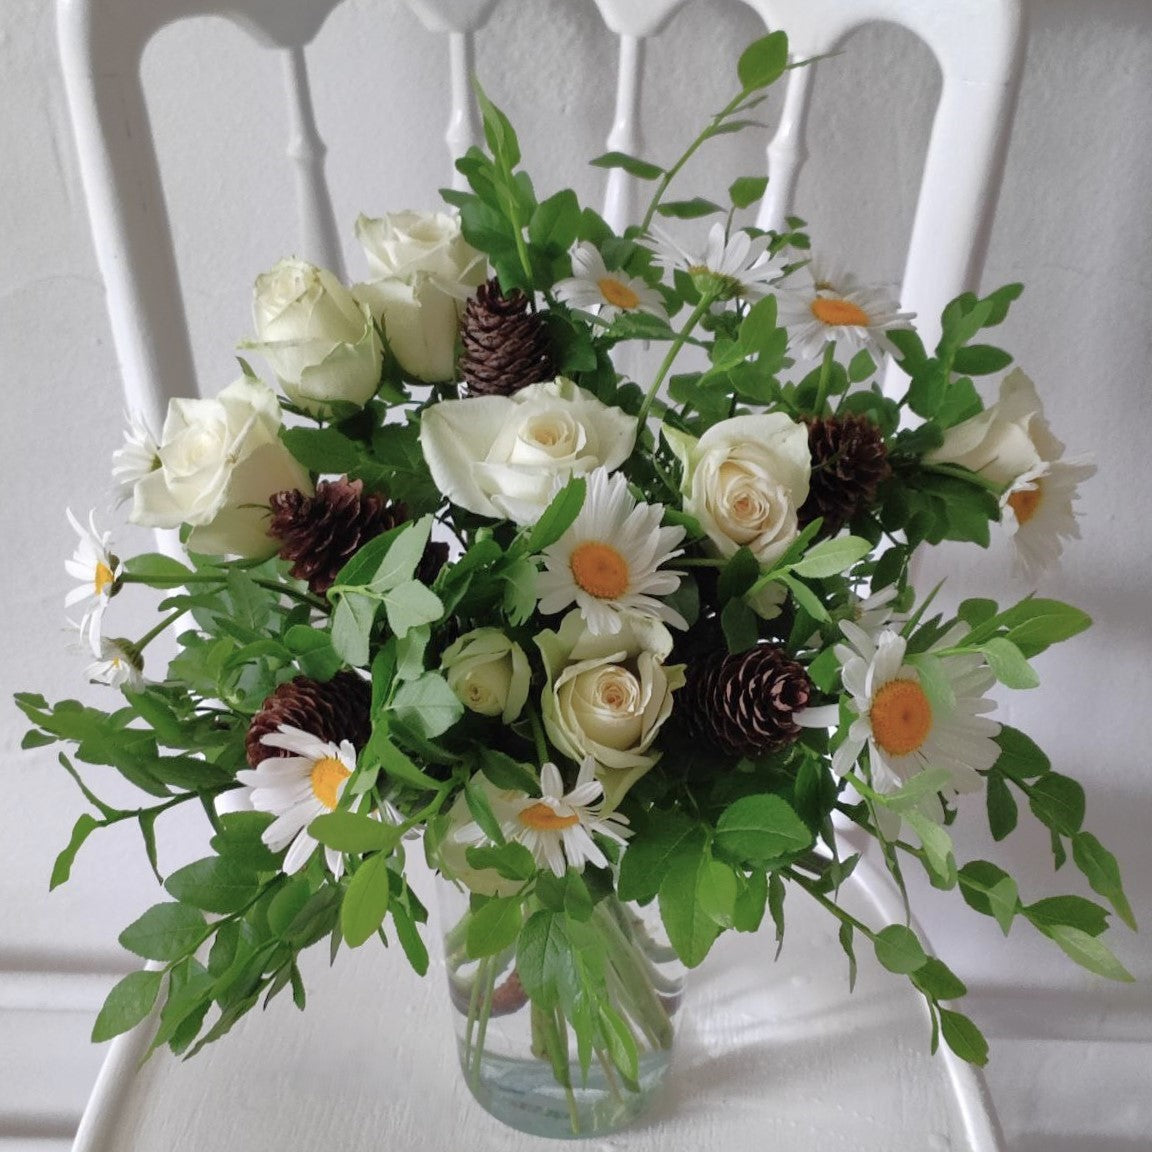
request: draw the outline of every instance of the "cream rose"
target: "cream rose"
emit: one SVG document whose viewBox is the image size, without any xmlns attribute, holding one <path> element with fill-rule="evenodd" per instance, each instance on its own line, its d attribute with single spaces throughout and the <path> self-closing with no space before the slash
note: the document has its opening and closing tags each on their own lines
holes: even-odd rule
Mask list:
<svg viewBox="0 0 1152 1152">
<path fill-rule="evenodd" d="M 178 399 L 170 402 L 157 455 L 161 465 L 135 483 L 131 521 L 147 527 L 174 528 L 185 522 L 193 527 L 187 544 L 191 550 L 214 555 L 234 554 L 252 558 L 270 557 L 277 549 L 277 542 L 267 535 L 270 495 L 289 488 L 313 493 L 311 479 L 278 438 L 281 414 L 274 391 L 262 382 L 245 377 L 226 387 L 213 399 Z"/>
<path fill-rule="evenodd" d="M 467 708 L 482 715 L 501 717 L 504 724 L 509 724 L 519 716 L 527 699 L 531 674 L 527 658 L 521 646 L 496 628 L 481 628 L 465 634 L 448 647 L 441 658 L 441 668 L 450 687 Z"/>
<path fill-rule="evenodd" d="M 315 416 L 324 416 L 334 401 L 363 405 L 374 395 L 381 378 L 383 348 L 368 305 L 357 302 L 332 273 L 303 261 L 285 259 L 257 279 L 254 289 L 253 316 L 257 339 L 240 346 L 260 352 L 268 361 L 289 399 Z"/>
<path fill-rule="evenodd" d="M 925 463 L 945 463 L 964 467 L 1005 488 L 1042 461 L 1059 458 L 1064 446 L 1053 437 L 1044 418 L 1042 405 L 1033 382 L 1018 368 L 1001 381 L 999 400 L 983 412 L 948 429 L 941 446 L 925 455 Z"/>
<path fill-rule="evenodd" d="M 651 746 L 673 708 L 673 693 L 685 684 L 684 666 L 663 664 L 672 648 L 671 635 L 660 621 L 625 619 L 621 633 L 596 637 L 588 631 L 577 611 L 566 616 L 557 632 L 544 631 L 536 638 L 548 676 L 540 707 L 548 737 L 559 750 L 578 762 L 591 755 L 597 763 L 596 776 L 604 788 L 606 810 L 614 809 L 633 784 L 656 764 L 662 753 Z"/>
<path fill-rule="evenodd" d="M 699 522 L 718 554 L 726 558 L 744 546 L 764 565 L 771 565 L 787 548 L 798 533 L 797 513 L 808 494 L 811 465 L 806 427 L 781 413 L 733 417 L 713 425 L 697 440 L 666 425 L 662 432 L 683 466 L 683 510 Z"/>
<path fill-rule="evenodd" d="M 614 472 L 630 455 L 636 435 L 636 420 L 621 410 L 609 406 L 563 377 L 551 382 L 533 384 L 510 397 L 488 396 L 441 402 L 424 410 L 421 426 L 421 447 L 436 485 L 454 503 L 482 516 L 510 519 L 521 525 L 534 523 L 554 496 L 557 484 L 600 467 Z"/>
<path fill-rule="evenodd" d="M 354 286 L 353 292 L 382 324 L 391 351 L 406 374 L 421 381 L 438 382 L 454 377 L 457 334 L 464 302 L 487 277 L 484 257 L 464 241 L 458 220 L 449 214 L 401 212 L 374 219 L 361 215 L 355 228 L 375 280 Z"/>
</svg>

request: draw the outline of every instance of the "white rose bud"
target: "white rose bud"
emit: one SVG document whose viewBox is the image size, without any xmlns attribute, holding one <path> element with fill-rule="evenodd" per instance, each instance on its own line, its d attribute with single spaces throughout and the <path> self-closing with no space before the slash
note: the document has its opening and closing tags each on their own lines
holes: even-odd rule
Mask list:
<svg viewBox="0 0 1152 1152">
<path fill-rule="evenodd" d="M 362 406 L 374 395 L 380 383 L 383 349 L 369 306 L 357 301 L 332 273 L 300 260 L 284 260 L 255 280 L 253 314 L 257 339 L 240 346 L 260 352 L 269 363 L 290 400 L 315 416 L 325 416 L 334 401 Z"/>
<path fill-rule="evenodd" d="M 733 556 L 742 547 L 747 547 L 762 565 L 770 565 L 781 556 L 798 534 L 797 511 L 808 495 L 811 464 L 806 427 L 781 413 L 733 417 L 713 425 L 698 440 L 665 425 L 664 436 L 683 464 L 683 510 L 699 522 L 719 556 Z"/>
<path fill-rule="evenodd" d="M 631 454 L 638 426 L 635 419 L 562 377 L 552 382 L 533 384 L 509 397 L 490 396 L 444 401 L 424 410 L 421 423 L 421 447 L 436 485 L 453 503 L 484 516 L 511 520 L 520 525 L 533 524 L 552 500 L 558 484 L 601 467 L 614 472 Z"/>
<path fill-rule="evenodd" d="M 174 528 L 185 522 L 193 528 L 187 544 L 191 550 L 213 555 L 235 555 L 262 559 L 277 552 L 278 542 L 268 535 L 269 499 L 276 492 L 292 489 L 313 493 L 310 477 L 278 438 L 281 414 L 274 391 L 262 382 L 245 377 L 226 387 L 215 399 L 178 399 L 170 402 L 157 455 L 161 465 L 135 483 L 131 521 L 146 527 Z"/>
<path fill-rule="evenodd" d="M 482 715 L 501 717 L 504 724 L 510 724 L 520 715 L 528 696 L 531 669 L 522 647 L 495 628 L 481 628 L 465 634 L 446 649 L 441 659 L 441 668 L 450 687 L 467 708 Z"/>
<path fill-rule="evenodd" d="M 924 455 L 925 463 L 960 465 L 998 485 L 1007 487 L 1019 477 L 1045 460 L 1057 459 L 1063 451 L 1063 445 L 1052 435 L 1044 418 L 1042 405 L 1033 383 L 1023 371 L 1016 369 L 1001 381 L 999 401 L 981 413 L 946 430 L 942 446 Z"/>
<path fill-rule="evenodd" d="M 673 708 L 673 693 L 685 683 L 683 665 L 664 666 L 672 645 L 671 635 L 662 623 L 652 620 L 626 620 L 620 633 L 608 636 L 592 636 L 576 611 L 566 616 L 557 632 L 546 631 L 535 637 L 549 676 L 540 704 L 547 736 L 560 751 L 578 762 L 591 755 L 597 763 L 596 776 L 604 788 L 606 810 L 614 809 L 633 784 L 655 764 L 662 754 L 651 746 Z"/>
<path fill-rule="evenodd" d="M 464 240 L 457 217 L 442 213 L 401 212 L 374 219 L 361 215 L 355 229 L 376 280 L 354 287 L 355 296 L 368 306 L 383 327 L 392 352 L 407 375 L 426 382 L 441 382 L 454 376 L 457 334 L 464 303 L 486 276 L 485 258 Z"/>
</svg>

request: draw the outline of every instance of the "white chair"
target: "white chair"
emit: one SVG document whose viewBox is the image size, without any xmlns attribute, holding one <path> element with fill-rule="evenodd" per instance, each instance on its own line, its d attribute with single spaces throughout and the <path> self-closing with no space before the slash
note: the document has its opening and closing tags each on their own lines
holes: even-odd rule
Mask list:
<svg viewBox="0 0 1152 1152">
<path fill-rule="evenodd" d="M 127 405 L 158 427 L 169 398 L 198 394 L 165 203 L 140 78 L 142 52 L 158 29 L 186 17 L 214 13 L 229 17 L 265 45 L 283 53 L 291 128 L 288 155 L 294 166 L 300 217 L 297 253 L 341 273 L 340 246 L 324 172 L 325 149 L 314 118 L 304 50 L 341 0 L 67 0 L 57 0 L 60 51 L 98 261 L 102 272 Z M 905 266 L 901 303 L 918 313 L 926 340 L 934 340 L 933 320 L 949 298 L 979 285 L 1020 71 L 1023 32 L 1019 0 L 743 0 L 771 26 L 788 30 L 795 59 L 827 53 L 861 24 L 881 20 L 904 25 L 926 42 L 936 57 L 943 80 Z M 606 24 L 619 39 L 615 110 L 606 143 L 608 149 L 642 152 L 639 106 L 645 44 L 687 0 L 594 0 Z M 450 156 L 459 155 L 480 137 L 469 84 L 474 44 L 498 0 L 406 0 L 427 27 L 447 37 L 452 109 L 446 135 Z M 789 211 L 805 152 L 804 133 L 814 68 L 790 72 L 783 117 L 766 159 L 772 182 L 758 221 L 763 228 L 779 225 Z M 139 1030 L 114 1044 L 78 1136 L 75 1152 L 107 1152 L 116 1117 L 127 1097 L 142 1042 Z M 946 1065 L 972 1152 L 994 1152 L 999 1146 L 997 1126 L 980 1076 L 946 1054 Z M 635 188 L 622 170 L 607 175 L 603 211 L 615 227 L 631 218 Z M 865 864 L 857 873 L 864 895 L 883 916 L 897 918 L 886 876 Z"/>
</svg>

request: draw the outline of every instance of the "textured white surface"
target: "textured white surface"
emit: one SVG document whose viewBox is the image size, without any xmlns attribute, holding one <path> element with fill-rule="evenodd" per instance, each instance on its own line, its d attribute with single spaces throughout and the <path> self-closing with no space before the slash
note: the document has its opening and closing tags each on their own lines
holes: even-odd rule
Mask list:
<svg viewBox="0 0 1152 1152">
<path fill-rule="evenodd" d="M 1115 950 L 1143 983 L 1120 989 L 1081 973 L 1034 933 L 1016 930 L 1008 940 L 953 895 L 924 888 L 913 895 L 936 944 L 972 988 L 972 1011 L 994 1036 L 989 1078 L 1013 1152 L 1148 1152 L 1152 1120 L 1147 1070 L 1152 1066 L 1152 838 L 1148 834 L 1152 774 L 1146 729 L 1152 695 L 1152 599 L 1148 587 L 1152 331 L 1152 148 L 1152 5 L 1143 0 L 1028 0 L 1030 37 L 1023 85 L 984 285 L 1022 279 L 1028 287 L 1001 336 L 1042 389 L 1054 427 L 1077 450 L 1095 451 L 1101 470 L 1084 495 L 1084 542 L 1042 592 L 1081 602 L 1098 621 L 1091 633 L 1037 661 L 1045 688 L 1011 698 L 1013 717 L 1090 787 L 1088 825 L 1118 854 L 1143 933 L 1115 933 Z M 71 534 L 60 510 L 104 503 L 102 480 L 120 429 L 119 381 L 65 113 L 51 5 L 43 0 L 0 2 L 0 252 L 0 359 L 5 405 L 0 427 L 0 511 L 7 571 L 1 697 L 32 687 L 52 698 L 100 696 L 78 682 L 85 658 L 66 649 L 61 610 Z M 287 134 L 279 61 L 218 20 L 161 35 L 145 56 L 144 79 L 177 236 L 200 386 L 214 392 L 235 375 L 233 343 L 249 333 L 248 285 L 285 252 L 295 229 L 283 155 Z M 448 112 L 443 44 L 398 0 L 347 0 L 324 27 L 308 56 L 350 274 L 363 270 L 350 231 L 356 212 L 427 206 L 446 179 L 443 134 Z M 864 30 L 817 70 L 811 159 L 799 181 L 798 202 L 817 236 L 863 276 L 898 277 L 938 79 L 928 51 L 892 27 Z M 74 880 L 48 897 L 46 877 L 84 804 L 48 749 L 18 754 L 23 718 L 0 705 L 4 814 L 0 830 L 0 992 L 9 973 L 127 968 L 115 934 L 158 897 L 133 829 L 97 836 L 82 850 Z M 612 86 L 589 82 L 612 67 L 615 43 L 587 2 L 504 0 L 477 46 L 477 70 L 517 124 L 542 194 L 570 182 L 592 203 L 600 197 L 604 173 L 583 167 L 602 148 L 612 109 Z M 649 47 L 640 125 L 648 153 L 662 159 L 685 140 L 690 122 L 728 99 L 730 61 L 761 27 L 752 9 L 737 0 L 691 0 Z M 43 1091 L 26 1100 L 0 1075 L 0 1152 L 53 1152 L 89 1088 L 101 1052 L 84 1046 L 94 1010 L 73 1014 L 69 1029 L 25 1011 L 0 1017 L 0 1065 L 36 1068 Z M 957 829 L 962 859 L 1001 854 L 1029 899 L 1083 888 L 1066 869 L 1054 877 L 1042 832 L 1023 812 L 1021 832 L 997 849 L 970 826 Z M 1005 548 L 940 556 L 957 598 L 980 591 L 1006 598 L 1028 590 L 1010 577 Z M 719 141 L 685 179 L 719 199 L 734 173 L 760 171 L 767 133 Z M 161 864 L 167 872 L 196 855 L 204 830 L 193 818 L 174 832 Z M 119 600 L 109 620 L 130 636 L 146 614 Z M 144 534 L 117 533 L 126 552 L 147 546 Z M 127 795 L 96 773 L 110 800 Z"/>
<path fill-rule="evenodd" d="M 789 933 L 781 959 L 774 964 L 771 934 L 723 938 L 704 966 L 692 974 L 670 1079 L 648 1122 L 627 1133 L 592 1142 L 591 1148 L 655 1152 L 659 1150 L 772 1148 L 775 1152 L 894 1152 L 991 1152 L 991 1144 L 970 1141 L 944 1060 L 929 1056 L 927 1019 L 907 981 L 882 971 L 864 945 L 856 994 L 848 994 L 846 965 L 831 918 L 799 892 L 787 901 Z M 424 981 L 412 974 L 401 953 L 370 946 L 340 955 L 334 969 L 318 954 L 305 969 L 310 1003 L 302 1015 L 286 999 L 248 1017 L 225 1039 L 184 1064 L 161 1054 L 93 1099 L 92 1110 L 114 1118 L 77 1142 L 76 1152 L 266 1152 L 331 1147 L 346 1152 L 376 1152 L 380 1148 L 525 1152 L 554 1146 L 551 1142 L 512 1132 L 486 1115 L 470 1098 L 459 1074 L 440 957 Z M 417 873 L 416 882 L 426 892 L 429 877 Z"/>
</svg>

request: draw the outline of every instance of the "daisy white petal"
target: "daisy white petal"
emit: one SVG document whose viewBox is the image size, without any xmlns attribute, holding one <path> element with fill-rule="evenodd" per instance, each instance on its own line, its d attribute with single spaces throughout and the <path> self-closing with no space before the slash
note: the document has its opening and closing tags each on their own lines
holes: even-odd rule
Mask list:
<svg viewBox="0 0 1152 1152">
<path fill-rule="evenodd" d="M 1080 536 L 1074 503 L 1078 498 L 1078 485 L 1092 476 L 1097 469 L 1085 457 L 1044 461 L 1022 474 L 1001 497 L 1001 517 L 1016 546 L 1016 571 L 1023 576 L 1033 581 L 1045 570 L 1057 567 L 1063 551 L 1063 540 Z"/>
<path fill-rule="evenodd" d="M 573 276 L 558 282 L 553 289 L 555 296 L 572 307 L 597 313 L 601 320 L 609 321 L 622 312 L 643 312 L 660 317 L 666 315 L 661 296 L 642 279 L 631 277 L 620 270 L 608 270 L 599 251 L 589 242 L 579 242 L 572 251 Z"/>
<path fill-rule="evenodd" d="M 809 264 L 791 274 L 786 283 L 776 290 L 778 323 L 789 330 L 791 352 L 800 359 L 814 359 L 820 356 L 829 340 L 835 342 L 838 350 L 849 356 L 866 350 L 875 357 L 896 351 L 886 333 L 892 330 L 909 328 L 915 313 L 900 311 L 898 303 L 881 288 L 861 285 L 853 276 L 840 274 L 826 275 Z"/>
<path fill-rule="evenodd" d="M 661 565 L 681 554 L 676 547 L 683 539 L 684 530 L 678 527 L 662 528 L 663 506 L 637 503 L 628 491 L 626 479 L 620 472 L 610 477 L 602 467 L 589 473 L 584 505 L 575 520 L 558 541 L 543 550 L 544 568 L 538 579 L 539 608 L 544 614 L 556 614 L 575 603 L 592 635 L 615 635 L 621 631 L 623 617 L 655 618 L 680 629 L 688 626 L 681 615 L 657 597 L 671 594 L 680 586 L 680 573 L 659 570 Z"/>
<path fill-rule="evenodd" d="M 118 589 L 118 581 L 122 573 L 120 561 L 110 551 L 111 533 L 101 533 L 96 525 L 94 511 L 90 513 L 88 527 L 83 526 L 70 510 L 66 510 L 67 519 L 80 538 L 71 558 L 64 563 L 67 573 L 81 583 L 65 596 L 65 607 L 85 605 L 85 612 L 77 627 L 95 654 L 100 651 L 99 633 L 104 611 L 111 597 Z"/>
<path fill-rule="evenodd" d="M 123 638 L 108 638 L 100 637 L 97 658 L 86 667 L 85 675 L 89 681 L 117 688 L 125 687 L 137 691 L 143 684 L 143 661 L 136 647 Z"/>
<path fill-rule="evenodd" d="M 112 454 L 112 476 L 115 484 L 118 504 L 132 499 L 137 482 L 162 466 L 157 438 L 142 415 L 129 413 L 126 417 L 127 425 L 122 446 Z"/>
<path fill-rule="evenodd" d="M 727 300 L 738 298 L 755 301 L 768 294 L 769 285 L 782 276 L 784 265 L 780 258 L 767 252 L 771 237 L 764 235 L 753 238 L 746 232 L 740 230 L 727 237 L 722 224 L 716 223 L 711 227 L 703 254 L 684 249 L 672 236 L 655 225 L 650 230 L 656 242 L 656 262 L 669 271 L 680 269 L 688 272 L 701 291 L 710 294 L 713 299 Z"/>
</svg>

